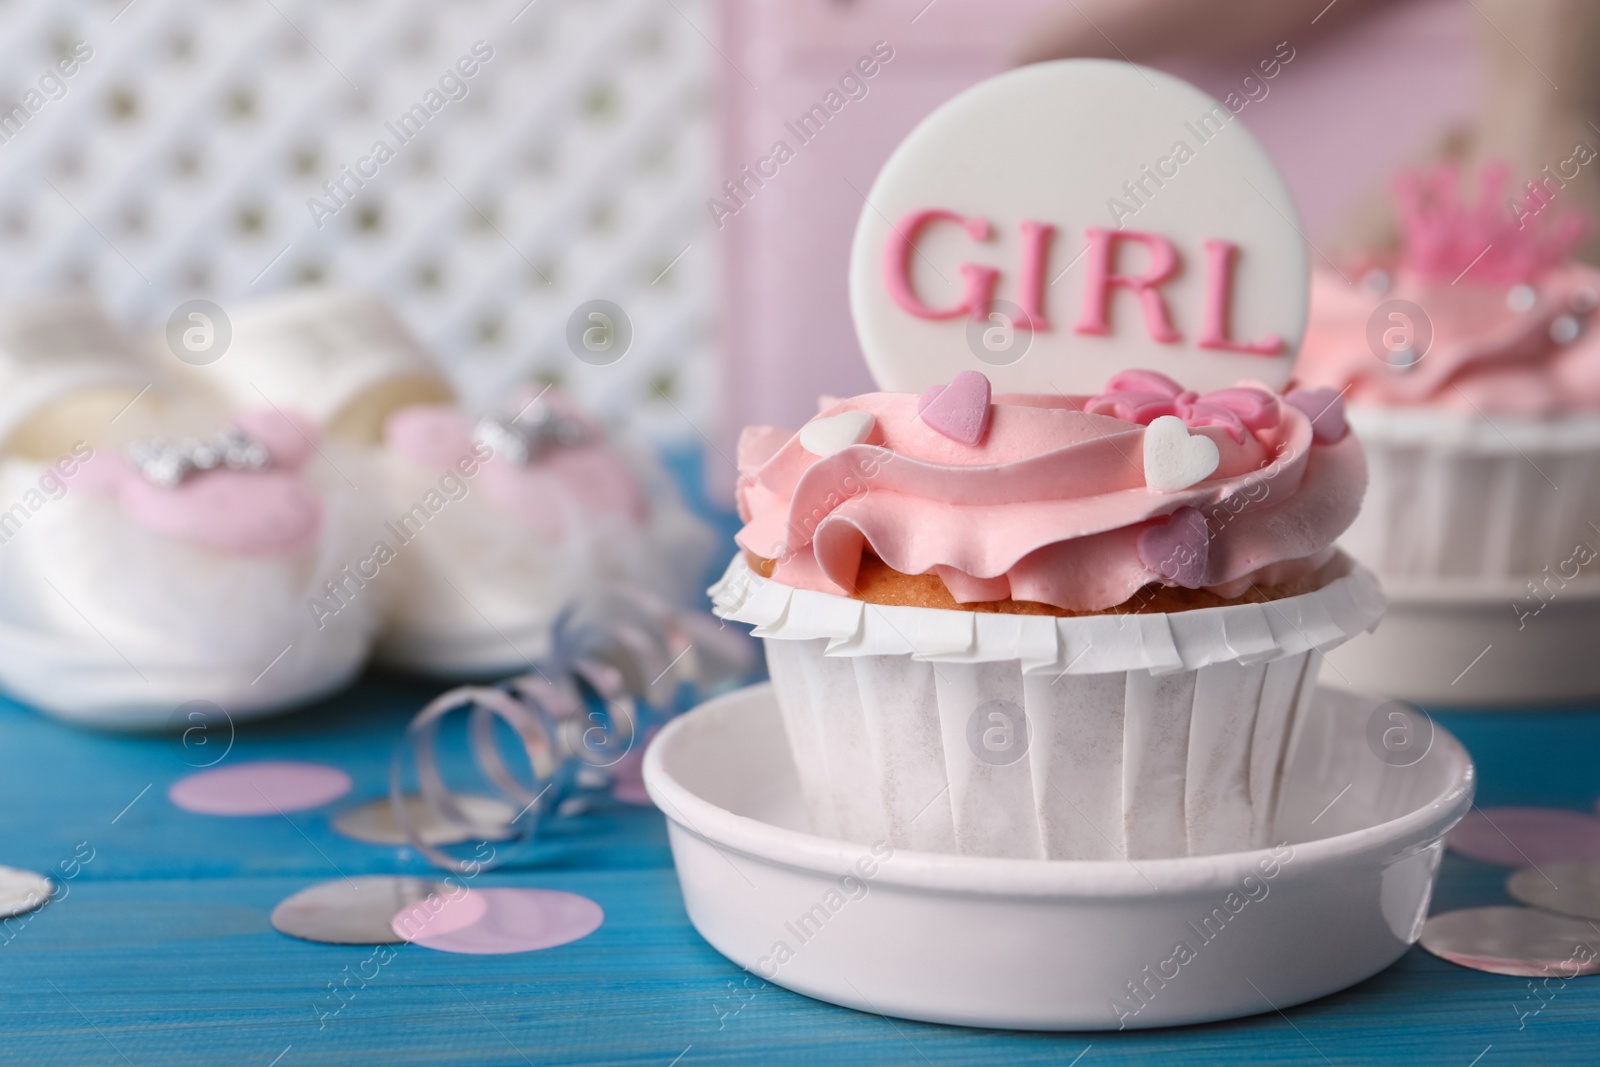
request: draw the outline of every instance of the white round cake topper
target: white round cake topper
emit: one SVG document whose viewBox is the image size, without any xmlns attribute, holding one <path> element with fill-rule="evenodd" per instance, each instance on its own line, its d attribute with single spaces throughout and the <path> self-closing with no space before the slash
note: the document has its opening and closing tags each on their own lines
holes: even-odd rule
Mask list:
<svg viewBox="0 0 1600 1067">
<path fill-rule="evenodd" d="M 1184 81 L 1147 68 L 1105 60 L 1068 60 L 1019 68 L 966 90 L 931 114 L 901 143 L 879 174 L 856 228 L 850 271 L 852 313 L 870 371 L 882 389 L 919 392 L 969 369 L 987 374 L 997 392 L 1097 394 L 1118 371 L 1143 367 L 1167 374 L 1188 389 L 1206 391 L 1253 378 L 1279 389 L 1289 380 L 1305 324 L 1309 297 L 1309 265 L 1297 210 L 1282 177 L 1234 113 Z"/>
</svg>

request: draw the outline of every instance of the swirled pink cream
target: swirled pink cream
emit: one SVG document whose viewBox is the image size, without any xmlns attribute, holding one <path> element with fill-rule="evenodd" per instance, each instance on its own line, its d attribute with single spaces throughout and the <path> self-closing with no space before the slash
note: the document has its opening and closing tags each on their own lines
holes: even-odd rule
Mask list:
<svg viewBox="0 0 1600 1067">
<path fill-rule="evenodd" d="M 1469 274 L 1453 285 L 1403 268 L 1365 275 L 1366 283 L 1325 269 L 1314 272 L 1310 320 L 1296 371 L 1302 383 L 1342 391 L 1350 404 L 1369 406 L 1428 406 L 1474 413 L 1537 417 L 1600 409 L 1600 335 L 1593 314 L 1600 301 L 1600 269 L 1574 263 L 1553 267 L 1522 283 L 1477 282 Z M 1393 279 L 1375 286 L 1373 279 Z"/>
<path fill-rule="evenodd" d="M 1486 164 L 1476 176 L 1476 199 L 1463 195 L 1463 175 L 1452 165 L 1397 175 L 1393 194 L 1404 237 L 1399 257 L 1375 259 L 1369 269 L 1317 270 L 1313 277 L 1310 319 L 1296 370 L 1303 383 L 1334 389 L 1352 404 L 1391 407 L 1434 407 L 1472 413 L 1536 417 L 1600 409 L 1600 343 L 1591 321 L 1600 297 L 1600 270 L 1571 261 L 1571 251 L 1593 228 L 1587 216 L 1551 207 L 1534 182 L 1514 196 L 1508 164 Z"/>
<path fill-rule="evenodd" d="M 1227 598 L 1244 594 L 1252 583 L 1279 584 L 1313 573 L 1333 556 L 1333 542 L 1355 518 L 1365 486 L 1366 468 L 1360 444 L 1345 432 L 1342 407 L 1332 394 L 1305 392 L 1279 397 L 1253 383 L 1201 397 L 1150 371 L 1121 374 L 1100 397 L 989 395 L 981 376 L 965 372 L 981 382 L 981 403 L 960 420 L 919 414 L 929 397 L 886 392 L 823 402 L 819 415 L 798 434 L 770 427 L 748 428 L 739 442 L 739 546 L 773 562 L 772 579 L 794 587 L 849 596 L 865 552 L 904 574 L 936 573 L 961 604 L 1014 599 L 1075 611 L 1108 611 L 1150 584 L 1207 589 Z M 1182 479 L 1183 463 L 1207 458 L 1214 445 L 1215 468 L 1181 489 L 1151 488 Z"/>
</svg>

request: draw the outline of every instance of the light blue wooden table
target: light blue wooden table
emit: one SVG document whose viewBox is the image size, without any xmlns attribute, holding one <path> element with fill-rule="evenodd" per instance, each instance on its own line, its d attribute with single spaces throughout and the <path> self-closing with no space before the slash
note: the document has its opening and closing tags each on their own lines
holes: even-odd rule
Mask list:
<svg viewBox="0 0 1600 1067">
<path fill-rule="evenodd" d="M 197 761 L 170 739 L 107 736 L 76 731 L 16 705 L 0 703 L 0 863 L 40 870 L 54 868 L 84 841 L 94 852 L 58 903 L 4 925 L 0 943 L 0 1063 L 177 1064 L 604 1064 L 677 1065 L 779 1063 L 994 1064 L 1243 1063 L 1503 1065 L 1600 1062 L 1600 978 L 1573 981 L 1551 999 L 1535 1002 L 1525 980 L 1462 970 L 1414 949 L 1384 974 L 1323 1001 L 1234 1022 L 1165 1031 L 1056 1036 L 957 1029 L 881 1018 L 823 1004 L 770 985 L 749 994 L 741 971 L 702 942 L 685 917 L 659 812 L 620 805 L 556 826 L 519 867 L 483 875 L 479 884 L 550 887 L 581 893 L 602 904 L 607 920 L 587 939 L 543 952 L 487 957 L 448 955 L 406 945 L 336 1012 L 330 989 L 371 955 L 370 948 L 316 945 L 280 936 L 267 922 L 273 905 L 304 886 L 347 874 L 430 871 L 411 851 L 350 841 L 331 830 L 329 810 L 243 819 L 189 814 L 170 805 L 165 791 Z M 1439 720 L 1465 742 L 1479 763 L 1481 805 L 1536 804 L 1589 809 L 1600 794 L 1600 708 L 1581 711 L 1440 714 Z M 437 685 L 377 676 L 328 701 L 283 719 L 241 727 L 227 763 L 262 758 L 310 759 L 342 766 L 356 781 L 349 803 L 382 794 L 391 747 Z M 1505 902 L 1502 869 L 1447 855 L 1434 909 Z"/>
<path fill-rule="evenodd" d="M 1386 973 L 1326 1000 L 1237 1022 L 1159 1032 L 1050 1036 L 974 1031 L 887 1020 L 815 1002 L 774 986 L 743 993 L 745 974 L 705 945 L 686 920 L 658 812 L 621 806 L 559 825 L 518 869 L 483 874 L 481 884 L 541 886 L 580 892 L 603 905 L 607 921 L 586 940 L 542 952 L 492 957 L 446 955 L 407 945 L 338 1011 L 329 987 L 370 956 L 370 948 L 312 945 L 279 935 L 267 923 L 272 906 L 303 886 L 345 874 L 428 871 L 413 853 L 346 840 L 329 827 L 330 810 L 242 819 L 187 814 L 168 803 L 166 787 L 192 769 L 171 740 L 85 734 L 8 704 L 0 711 L 0 862 L 44 871 L 88 842 L 94 853 L 59 902 L 5 926 L 0 952 L 0 1063 L 193 1064 L 588 1064 L 745 1064 L 758 1062 L 893 1063 L 1078 1063 L 1369 1063 L 1388 1060 L 1478 1066 L 1600 1061 L 1600 978 L 1572 981 L 1534 1016 L 1526 981 L 1462 970 L 1414 949 Z M 1441 715 L 1480 760 L 1483 804 L 1534 803 L 1586 808 L 1600 792 L 1600 712 Z M 228 760 L 304 757 L 339 765 L 355 778 L 354 799 L 381 794 L 390 748 L 431 686 L 379 677 L 306 712 L 241 730 Z M 1444 865 L 1435 908 L 1502 902 L 1504 871 L 1449 855 Z"/>
</svg>

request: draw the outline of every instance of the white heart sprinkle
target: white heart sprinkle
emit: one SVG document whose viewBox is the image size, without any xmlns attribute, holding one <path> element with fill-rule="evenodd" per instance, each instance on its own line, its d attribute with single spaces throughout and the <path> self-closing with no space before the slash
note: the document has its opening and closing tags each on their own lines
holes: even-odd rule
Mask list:
<svg viewBox="0 0 1600 1067">
<path fill-rule="evenodd" d="M 801 428 L 799 435 L 799 443 L 807 451 L 821 457 L 830 456 L 850 446 L 864 442 L 875 428 L 875 418 L 871 413 L 863 411 L 847 411 L 834 416 L 814 419 Z"/>
<path fill-rule="evenodd" d="M 1143 442 L 1143 463 L 1146 483 L 1150 488 L 1163 492 L 1177 492 L 1208 478 L 1217 468 L 1221 459 L 1217 445 L 1204 435 L 1191 435 L 1186 424 L 1177 416 L 1161 416 L 1150 423 L 1145 432 Z"/>
</svg>

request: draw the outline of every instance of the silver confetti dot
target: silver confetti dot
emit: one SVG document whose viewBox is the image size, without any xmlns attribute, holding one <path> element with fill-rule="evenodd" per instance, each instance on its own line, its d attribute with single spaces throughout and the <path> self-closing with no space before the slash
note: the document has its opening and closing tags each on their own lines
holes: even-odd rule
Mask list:
<svg viewBox="0 0 1600 1067">
<path fill-rule="evenodd" d="M 407 815 L 422 842 L 427 845 L 438 846 L 471 841 L 500 841 L 516 836 L 511 823 L 517 811 L 508 804 L 490 797 L 468 794 L 453 794 L 454 800 L 467 822 L 458 822 L 447 818 L 443 812 L 429 805 L 421 794 L 405 796 Z M 396 819 L 390 798 L 384 797 L 339 813 L 333 821 L 334 830 L 354 839 L 379 844 L 406 845 L 409 840 Z"/>
<path fill-rule="evenodd" d="M 1532 309 L 1538 301 L 1538 295 L 1533 286 L 1526 284 L 1519 284 L 1510 289 L 1506 297 L 1506 304 L 1511 310 L 1519 312 L 1526 312 Z"/>
<path fill-rule="evenodd" d="M 1381 294 L 1388 292 L 1391 286 L 1391 277 L 1387 271 L 1375 268 L 1368 271 L 1361 278 L 1362 287 Z"/>
<path fill-rule="evenodd" d="M 1538 908 L 1584 919 L 1600 920 L 1600 862 L 1590 861 L 1545 863 L 1540 867 L 1529 867 L 1518 870 L 1508 880 L 1507 891 L 1515 899 Z"/>
<path fill-rule="evenodd" d="M 1433 916 L 1425 925 L 1419 942 L 1426 951 L 1463 967 L 1510 976 L 1567 978 L 1600 973 L 1600 955 L 1590 944 L 1596 937 L 1589 922 L 1530 908 L 1501 906 L 1457 910 Z"/>
<path fill-rule="evenodd" d="M 403 939 L 396 934 L 391 924 L 397 915 L 432 896 L 446 896 L 452 887 L 416 877 L 358 876 L 321 883 L 302 890 L 282 901 L 272 912 L 271 924 L 281 932 L 300 939 L 322 943 L 372 945 L 400 943 Z"/>
<path fill-rule="evenodd" d="M 1569 298 L 1569 306 L 1573 312 L 1581 315 L 1586 314 L 1600 306 L 1600 296 L 1594 289 L 1587 287 L 1581 287 L 1573 292 Z"/>
</svg>

